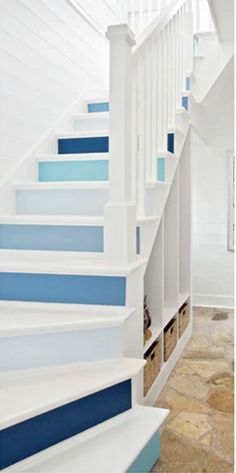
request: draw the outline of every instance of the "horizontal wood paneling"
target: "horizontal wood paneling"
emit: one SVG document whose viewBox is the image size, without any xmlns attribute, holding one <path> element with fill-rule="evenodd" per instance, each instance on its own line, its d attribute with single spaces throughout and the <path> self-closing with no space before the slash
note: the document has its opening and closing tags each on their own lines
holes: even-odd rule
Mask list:
<svg viewBox="0 0 236 473">
<path fill-rule="evenodd" d="M 40 138 L 49 129 L 75 100 L 87 94 L 94 89 L 107 89 L 108 79 L 108 42 L 105 37 L 105 31 L 108 24 L 116 23 L 121 21 L 117 9 L 117 15 L 112 4 L 104 0 L 89 1 L 78 0 L 0 0 L 0 131 L 1 135 L 0 152 L 0 161 L 1 179 L 5 176 L 10 169 Z M 9 169 L 5 163 L 9 157 Z"/>
</svg>

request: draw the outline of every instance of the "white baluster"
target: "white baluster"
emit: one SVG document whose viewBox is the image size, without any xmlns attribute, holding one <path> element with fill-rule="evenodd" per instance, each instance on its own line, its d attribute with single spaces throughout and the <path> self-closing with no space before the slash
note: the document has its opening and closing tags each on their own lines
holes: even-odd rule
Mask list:
<svg viewBox="0 0 236 473">
<path fill-rule="evenodd" d="M 151 44 L 151 63 L 152 67 L 151 68 L 152 82 L 151 105 L 151 179 L 154 180 L 156 179 L 156 164 L 157 142 L 157 44 L 155 34 Z"/>
<path fill-rule="evenodd" d="M 142 51 L 138 60 L 138 98 L 139 102 L 138 111 L 138 133 L 139 137 L 138 158 L 138 201 L 137 208 L 139 216 L 145 216 L 145 184 L 146 180 L 145 161 L 145 115 L 146 89 L 146 82 L 145 59 L 144 52 Z"/>
</svg>

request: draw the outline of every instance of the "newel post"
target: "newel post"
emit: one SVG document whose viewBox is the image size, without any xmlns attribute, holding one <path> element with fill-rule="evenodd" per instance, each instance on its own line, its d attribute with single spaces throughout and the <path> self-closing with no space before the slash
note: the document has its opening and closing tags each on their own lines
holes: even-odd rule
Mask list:
<svg viewBox="0 0 236 473">
<path fill-rule="evenodd" d="M 136 208 L 135 203 L 131 201 L 132 170 L 131 149 L 131 101 L 132 79 L 132 47 L 135 43 L 133 34 L 128 25 L 116 25 L 108 27 L 107 36 L 110 42 L 110 102 L 109 125 L 109 178 L 110 182 L 109 199 L 104 212 L 105 223 L 104 230 L 104 249 L 105 257 L 109 262 L 120 265 L 128 264 L 133 262 L 136 256 Z"/>
</svg>

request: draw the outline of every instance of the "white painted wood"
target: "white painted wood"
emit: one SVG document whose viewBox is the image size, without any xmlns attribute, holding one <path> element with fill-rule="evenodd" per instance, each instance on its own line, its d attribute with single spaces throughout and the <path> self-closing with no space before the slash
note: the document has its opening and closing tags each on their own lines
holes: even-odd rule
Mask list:
<svg viewBox="0 0 236 473">
<path fill-rule="evenodd" d="M 169 410 L 136 405 L 134 408 L 80 434 L 30 458 L 19 463 L 15 466 L 8 468 L 12 472 L 30 472 L 35 473 L 45 471 L 49 473 L 58 473 L 68 471 L 72 473 L 80 471 L 84 473 L 90 473 L 95 470 L 98 473 L 110 473 L 114 468 L 114 457 L 116 460 L 116 469 L 117 473 L 121 473 L 128 470 L 134 461 L 157 430 L 159 430 L 168 415 Z M 117 456 L 117 444 L 122 454 Z M 127 443 L 130 445 L 127 450 Z"/>
<path fill-rule="evenodd" d="M 1 428 L 5 428 L 33 417 L 42 413 L 106 388 L 127 379 L 134 377 L 142 369 L 145 364 L 144 360 L 140 360 L 125 358 L 116 359 L 104 362 L 90 363 L 89 369 L 87 363 L 79 363 L 58 367 L 39 368 L 34 370 L 1 373 L 0 377 L 1 381 L 1 393 L 0 422 Z"/>
</svg>

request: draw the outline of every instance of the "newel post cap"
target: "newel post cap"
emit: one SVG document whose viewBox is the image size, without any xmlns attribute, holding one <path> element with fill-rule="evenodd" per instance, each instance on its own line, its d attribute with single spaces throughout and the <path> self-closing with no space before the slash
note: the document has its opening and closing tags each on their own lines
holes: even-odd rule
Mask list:
<svg viewBox="0 0 236 473">
<path fill-rule="evenodd" d="M 106 31 L 106 36 L 110 41 L 114 38 L 118 38 L 118 37 L 122 38 L 127 41 L 127 42 L 131 47 L 135 45 L 136 43 L 134 34 L 130 28 L 127 24 L 122 24 L 120 25 L 114 25 L 108 26 L 107 33 Z"/>
</svg>

